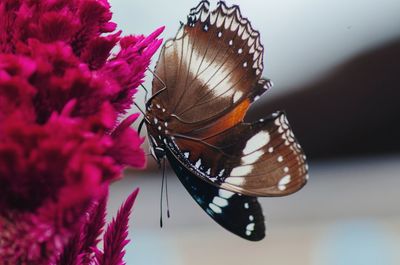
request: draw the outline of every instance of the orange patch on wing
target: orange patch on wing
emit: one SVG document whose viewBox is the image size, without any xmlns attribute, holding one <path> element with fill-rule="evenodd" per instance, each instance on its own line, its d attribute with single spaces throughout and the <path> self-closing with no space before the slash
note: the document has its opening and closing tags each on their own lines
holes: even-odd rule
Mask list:
<svg viewBox="0 0 400 265">
<path fill-rule="evenodd" d="M 239 104 L 231 111 L 215 121 L 211 125 L 204 128 L 196 131 L 195 135 L 190 135 L 196 137 L 203 139 L 209 138 L 234 126 L 239 123 L 243 121 L 245 115 L 250 105 L 250 100 L 246 99 Z"/>
</svg>

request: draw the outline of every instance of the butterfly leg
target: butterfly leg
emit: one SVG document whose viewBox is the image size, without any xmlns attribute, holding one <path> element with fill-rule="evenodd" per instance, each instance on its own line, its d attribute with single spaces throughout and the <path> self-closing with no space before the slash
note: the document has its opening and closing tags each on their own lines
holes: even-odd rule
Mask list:
<svg viewBox="0 0 400 265">
<path fill-rule="evenodd" d="M 158 91 L 150 97 L 150 98 L 146 103 L 146 109 L 148 109 L 151 104 L 152 100 L 167 89 L 165 82 L 153 71 L 149 68 L 147 68 L 148 71 L 152 73 L 155 78 L 163 85 L 163 88 Z"/>
<path fill-rule="evenodd" d="M 146 69 L 153 74 L 159 82 L 161 82 L 164 88 L 166 87 L 166 85 L 162 79 L 153 71 L 149 68 Z"/>
<path fill-rule="evenodd" d="M 148 91 L 144 85 L 143 84 L 139 85 L 144 89 L 145 93 L 145 102 L 147 102 L 148 92 Z"/>
</svg>

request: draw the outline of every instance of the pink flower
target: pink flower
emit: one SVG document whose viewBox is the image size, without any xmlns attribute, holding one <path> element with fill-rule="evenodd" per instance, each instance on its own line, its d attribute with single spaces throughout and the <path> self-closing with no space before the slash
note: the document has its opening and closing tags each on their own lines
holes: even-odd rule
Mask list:
<svg viewBox="0 0 400 265">
<path fill-rule="evenodd" d="M 111 156 L 120 164 L 125 165 L 129 165 L 133 167 L 139 168 L 143 168 L 145 164 L 145 157 L 143 151 L 140 147 L 144 140 L 144 138 L 139 138 L 137 132 L 130 129 L 130 125 L 136 120 L 139 114 L 133 114 L 126 119 L 112 132 L 111 136 L 113 140 L 114 144 L 109 150 L 108 153 Z M 125 144 L 130 141 L 130 144 Z"/>
<path fill-rule="evenodd" d="M 117 81 L 118 85 L 120 88 L 113 101 L 113 105 L 119 113 L 124 113 L 129 108 L 133 102 L 133 96 L 137 90 L 131 88 L 137 88 L 143 81 L 145 71 L 150 62 L 150 58 L 154 54 L 161 44 L 163 40 L 156 40 L 157 36 L 165 29 L 163 27 L 158 29 L 146 38 L 143 36 L 130 36 L 121 39 L 120 44 L 121 48 L 120 52 L 100 69 L 101 72 L 106 75 Z"/>
<path fill-rule="evenodd" d="M 83 200 L 88 196 L 92 196 L 103 183 L 118 179 L 124 166 L 128 165 L 141 168 L 144 164 L 144 153 L 140 146 L 143 141 L 130 126 L 138 115 L 130 116 L 114 129 L 110 135 L 106 132 L 111 129 L 116 119 L 115 115 L 110 114 L 111 106 L 107 101 L 99 108 L 98 113 L 87 118 L 75 117 L 70 117 L 76 107 L 77 99 L 68 103 L 61 115 L 54 113 L 43 125 L 22 119 L 18 112 L 6 115 L 0 124 L 0 208 L 21 208 L 34 209 L 48 198 L 56 198 L 58 194 L 68 193 L 59 199 L 70 205 Z"/>
<path fill-rule="evenodd" d="M 110 6 L 106 0 L 46 0 L 42 1 L 20 0 L 5 0 L 0 3 L 0 260 L 10 264 L 54 264 L 84 225 L 87 208 L 99 199 L 108 187 L 109 183 L 120 178 L 125 166 L 144 168 L 145 156 L 141 146 L 143 140 L 130 126 L 139 115 L 134 114 L 121 121 L 122 117 L 131 106 L 136 90 L 142 82 L 151 58 L 162 42 L 157 38 L 164 28 L 158 29 L 147 37 L 141 36 L 121 37 L 122 31 L 115 32 L 116 24 L 111 19 Z M 120 47 L 116 54 L 110 54 L 115 45 Z M 128 199 L 131 208 L 134 199 Z"/>
<path fill-rule="evenodd" d="M 3 123 L 11 113 L 16 118 L 25 120 L 28 122 L 34 122 L 36 118 L 35 113 L 33 98 L 36 92 L 35 88 L 30 84 L 27 80 L 35 69 L 35 64 L 28 58 L 22 57 L 18 57 L 8 54 L 0 54 L 0 110 L 0 123 Z"/>
<path fill-rule="evenodd" d="M 45 122 L 53 111 L 61 111 L 64 105 L 71 99 L 78 99 L 77 106 L 74 114 L 86 116 L 94 114 L 105 100 L 111 102 L 117 114 L 125 113 L 132 103 L 132 99 L 137 87 L 141 84 L 144 74 L 152 56 L 160 46 L 162 41 L 157 39 L 163 28 L 157 30 L 147 37 L 137 36 L 120 37 L 121 32 L 106 34 L 115 30 L 116 24 L 110 21 L 111 15 L 108 2 L 104 0 L 96 0 L 44 1 L 38 2 L 25 0 L 17 1 L 8 0 L 0 3 L 0 52 L 17 54 L 13 63 L 34 71 L 25 73 L 18 73 L 8 72 L 8 75 L 23 74 L 37 90 L 38 95 L 35 99 L 35 103 L 38 108 L 37 118 L 39 122 Z M 117 54 L 110 57 L 110 51 L 119 42 L 120 50 Z M 28 62 L 25 57 L 33 61 Z"/>
<path fill-rule="evenodd" d="M 55 264 L 60 254 L 68 243 L 70 239 L 79 229 L 85 213 L 88 208 L 89 202 L 84 202 L 77 204 L 70 208 L 60 208 L 56 203 L 48 201 L 42 205 L 34 212 L 16 210 L 8 210 L 3 212 L 0 216 L 0 237 L 1 241 L 0 250 L 1 264 L 35 264 L 33 265 Z"/>
</svg>

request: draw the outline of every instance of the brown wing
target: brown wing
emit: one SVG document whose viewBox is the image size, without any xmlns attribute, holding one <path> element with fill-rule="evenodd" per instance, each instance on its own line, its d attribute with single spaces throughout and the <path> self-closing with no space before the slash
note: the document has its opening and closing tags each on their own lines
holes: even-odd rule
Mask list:
<svg viewBox="0 0 400 265">
<path fill-rule="evenodd" d="M 241 123 L 223 132 L 208 138 L 191 138 L 184 135 L 173 135 L 169 140 L 169 146 L 173 151 L 176 157 L 181 163 L 195 172 L 197 176 L 222 188 L 235 192 L 251 196 L 284 196 L 292 193 L 304 186 L 308 178 L 306 158 L 291 129 L 283 112 L 278 112 L 267 118 L 251 124 Z"/>
<path fill-rule="evenodd" d="M 242 121 L 251 103 L 255 100 L 271 86 L 269 80 L 261 79 L 263 50 L 257 31 L 253 30 L 248 20 L 243 18 L 237 6 L 228 8 L 223 2 L 219 3 L 217 9 L 210 13 L 208 2 L 203 1 L 190 14 L 187 24 L 182 26 L 175 38 L 166 42 L 162 50 L 155 70 L 157 78 L 153 80 L 153 98 L 148 105 L 149 116 L 155 116 L 154 124 L 158 131 L 153 133 L 165 142 L 177 160 L 198 177 L 218 187 L 251 196 L 282 196 L 295 192 L 307 182 L 307 167 L 302 149 L 294 137 L 284 113 L 278 113 L 264 120 L 249 124 Z"/>
<path fill-rule="evenodd" d="M 222 1 L 215 10 L 210 13 L 208 2 L 202 1 L 199 6 L 191 11 L 187 24 L 182 25 L 175 38 L 167 41 L 161 51 L 155 72 L 158 77 L 153 80 L 153 96 L 166 86 L 165 90 L 152 100 L 152 106 L 162 106 L 167 112 L 161 113 L 161 117 L 168 117 L 169 130 L 179 133 L 191 134 L 192 131 L 206 126 L 210 127 L 214 126 L 219 130 L 229 128 L 242 121 L 250 103 L 272 85 L 268 80 L 260 79 L 263 68 L 263 49 L 259 39 L 259 33 L 253 29 L 247 19 L 242 18 L 239 8 L 235 6 L 228 8 Z M 204 132 L 216 132 L 214 128 Z"/>
</svg>

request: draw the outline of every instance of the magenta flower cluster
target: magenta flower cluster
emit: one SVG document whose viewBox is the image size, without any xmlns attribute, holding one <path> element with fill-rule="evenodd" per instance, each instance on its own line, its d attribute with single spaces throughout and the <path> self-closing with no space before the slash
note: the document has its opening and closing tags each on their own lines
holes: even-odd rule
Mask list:
<svg viewBox="0 0 400 265">
<path fill-rule="evenodd" d="M 0 4 L 0 264 L 122 264 L 122 257 L 114 262 L 105 262 L 107 255 L 96 248 L 105 217 L 97 218 L 92 225 L 98 229 L 84 229 L 90 222 L 88 216 L 104 215 L 105 207 L 99 209 L 92 205 L 102 205 L 109 183 L 120 178 L 123 169 L 127 166 L 143 168 L 145 164 L 145 156 L 141 146 L 143 140 L 130 126 L 139 115 L 134 114 L 123 119 L 133 100 L 138 87 L 142 82 L 151 58 L 161 44 L 161 40 L 157 38 L 163 29 L 159 29 L 148 36 L 121 36 L 121 31 L 116 31 L 116 25 L 111 19 L 110 6 L 106 0 L 2 0 Z M 134 193 L 124 206 L 124 213 L 129 212 L 137 193 Z M 84 247 L 70 242 L 82 242 L 82 236 L 91 238 L 89 246 Z M 127 229 L 123 226 L 112 227 L 112 231 Z M 126 221 L 126 217 L 117 218 L 116 223 Z M 115 46 L 119 46 L 116 52 L 112 53 Z M 67 255 L 71 250 L 75 255 Z"/>
</svg>

